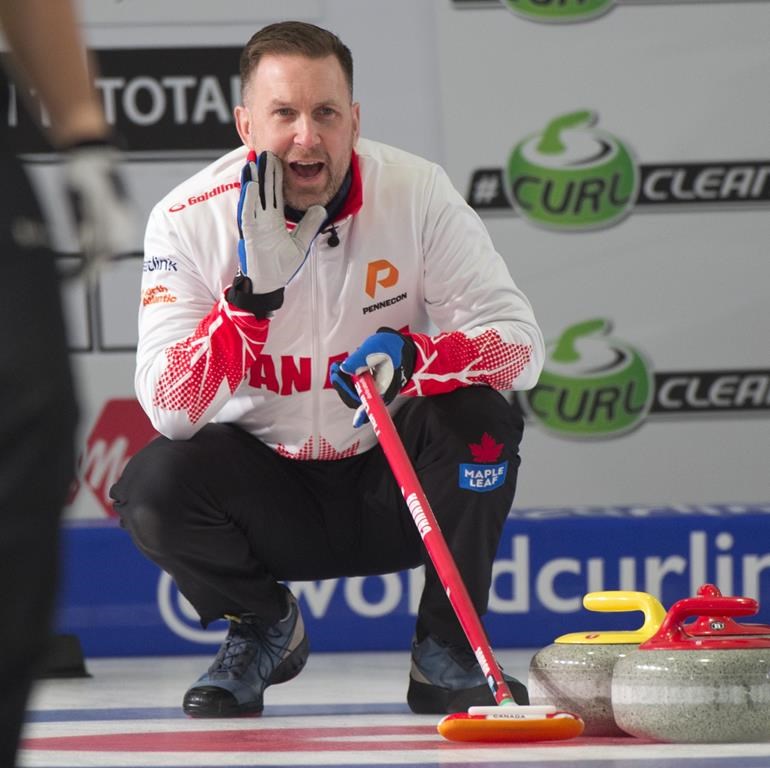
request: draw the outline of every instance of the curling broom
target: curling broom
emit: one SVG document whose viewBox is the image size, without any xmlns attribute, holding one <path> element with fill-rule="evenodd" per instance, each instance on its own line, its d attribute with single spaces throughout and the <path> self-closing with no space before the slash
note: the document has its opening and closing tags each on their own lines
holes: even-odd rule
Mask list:
<svg viewBox="0 0 770 768">
<path fill-rule="evenodd" d="M 411 514 L 417 526 L 435 569 L 484 675 L 496 702 L 496 706 L 478 706 L 469 708 L 468 712 L 449 714 L 438 723 L 437 730 L 445 738 L 452 741 L 525 742 L 569 739 L 581 734 L 585 725 L 578 715 L 559 710 L 554 706 L 525 706 L 516 704 L 490 646 L 486 634 L 420 483 L 370 372 L 365 371 L 353 377 L 357 391 Z"/>
</svg>

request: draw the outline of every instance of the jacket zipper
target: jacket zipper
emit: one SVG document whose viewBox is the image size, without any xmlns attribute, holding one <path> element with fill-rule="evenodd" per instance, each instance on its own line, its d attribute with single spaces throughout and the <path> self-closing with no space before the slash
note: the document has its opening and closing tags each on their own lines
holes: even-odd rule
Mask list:
<svg viewBox="0 0 770 768">
<path fill-rule="evenodd" d="M 317 459 L 320 454 L 320 429 L 319 424 L 320 396 L 323 386 L 323 380 L 319 381 L 321 366 L 320 355 L 319 324 L 317 311 L 318 303 L 318 282 L 317 267 L 318 249 L 315 239 L 311 245 L 309 256 L 311 275 L 311 310 L 310 314 L 312 331 L 311 336 L 311 366 L 312 428 L 311 432 L 312 458 Z"/>
</svg>

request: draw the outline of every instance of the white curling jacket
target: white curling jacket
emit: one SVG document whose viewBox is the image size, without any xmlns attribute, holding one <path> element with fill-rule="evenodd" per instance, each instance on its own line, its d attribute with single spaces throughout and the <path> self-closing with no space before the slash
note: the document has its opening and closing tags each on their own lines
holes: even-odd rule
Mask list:
<svg viewBox="0 0 770 768">
<path fill-rule="evenodd" d="M 342 360 L 382 325 L 410 333 L 417 346 L 415 375 L 389 409 L 396 410 L 404 396 L 432 395 L 480 383 L 502 390 L 525 389 L 535 386 L 543 364 L 544 343 L 529 302 L 514 282 L 477 214 L 468 206 L 438 165 L 397 149 L 362 138 L 353 153 L 351 191 L 335 226 L 339 243 L 333 247 L 328 229 L 315 237 L 304 264 L 285 289 L 283 306 L 263 321 L 223 299 L 236 273 L 238 233 L 236 218 L 240 172 L 246 161 L 247 147 L 235 149 L 179 185 L 153 208 L 146 230 L 135 385 L 138 398 L 157 431 L 172 439 L 187 439 L 208 422 L 234 422 L 283 455 L 298 459 L 334 460 L 370 449 L 376 440 L 370 426 L 352 427 L 353 411 L 346 407 L 328 381 L 329 364 Z"/>
</svg>

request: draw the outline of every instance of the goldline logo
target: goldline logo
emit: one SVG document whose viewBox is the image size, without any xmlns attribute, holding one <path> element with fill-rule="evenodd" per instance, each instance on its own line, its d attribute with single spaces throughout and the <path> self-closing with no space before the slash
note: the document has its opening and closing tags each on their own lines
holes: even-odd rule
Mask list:
<svg viewBox="0 0 770 768">
<path fill-rule="evenodd" d="M 420 534 L 421 538 L 424 539 L 426 535 L 432 531 L 432 527 L 419 499 L 415 493 L 410 493 L 406 499 L 406 503 Z"/>
<path fill-rule="evenodd" d="M 549 121 L 543 129 L 522 139 L 512 148 L 505 168 L 480 168 L 472 173 L 467 200 L 480 214 L 513 213 L 535 225 L 557 231 L 572 232 L 600 229 L 616 225 L 632 212 L 682 211 L 697 208 L 743 209 L 769 206 L 770 202 L 770 160 L 742 160 L 645 164 L 637 162 L 630 147 L 614 135 L 597 127 L 598 113 L 591 110 L 581 110 L 557 116 Z"/>
<path fill-rule="evenodd" d="M 646 356 L 634 346 L 612 335 L 612 322 L 606 318 L 594 318 L 573 324 L 564 330 L 557 339 L 547 344 L 544 369 L 535 388 L 517 395 L 526 415 L 548 431 L 560 437 L 579 439 L 615 438 L 638 428 L 648 419 L 723 416 L 770 416 L 770 369 L 747 369 L 700 371 L 655 372 Z"/>
</svg>

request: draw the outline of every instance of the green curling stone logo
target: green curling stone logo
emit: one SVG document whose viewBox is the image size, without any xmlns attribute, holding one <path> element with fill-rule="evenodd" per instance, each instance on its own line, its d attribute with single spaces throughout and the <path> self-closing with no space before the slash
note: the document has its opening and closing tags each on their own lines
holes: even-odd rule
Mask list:
<svg viewBox="0 0 770 768">
<path fill-rule="evenodd" d="M 531 20 L 547 22 L 558 22 L 581 21 L 592 19 L 606 12 L 615 4 L 615 0 L 501 0 L 504 6 L 518 15 Z"/>
<path fill-rule="evenodd" d="M 600 228 L 616 223 L 632 209 L 638 186 L 638 169 L 627 148 L 613 136 L 593 127 L 597 120 L 596 112 L 585 110 L 563 115 L 552 120 L 542 133 L 529 136 L 514 147 L 508 160 L 506 181 L 514 209 L 531 222 L 552 229 L 570 231 Z"/>
<path fill-rule="evenodd" d="M 653 379 L 649 367 L 639 352 L 630 346 L 609 336 L 611 325 L 607 319 L 593 319 L 568 327 L 558 340 L 547 345 L 545 366 L 537 385 L 533 390 L 519 393 L 524 407 L 543 427 L 562 436 L 580 438 L 600 438 L 617 436 L 637 427 L 649 411 L 653 397 Z"/>
</svg>

